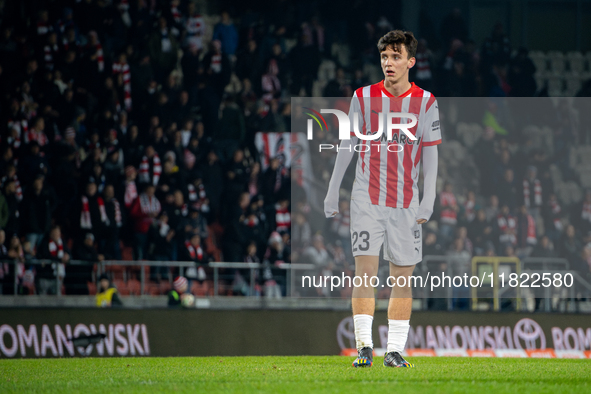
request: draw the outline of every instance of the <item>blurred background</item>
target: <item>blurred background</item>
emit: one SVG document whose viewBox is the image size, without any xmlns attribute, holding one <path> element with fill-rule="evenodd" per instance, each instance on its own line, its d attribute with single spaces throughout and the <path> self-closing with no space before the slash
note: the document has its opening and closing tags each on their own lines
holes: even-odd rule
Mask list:
<svg viewBox="0 0 591 394">
<path fill-rule="evenodd" d="M 375 43 L 390 29 L 411 29 L 419 41 L 416 66 L 411 70 L 411 80 L 449 104 L 443 113 L 437 207 L 424 235 L 424 252 L 441 270 L 477 256 L 518 258 L 511 270 L 547 270 L 576 273 L 576 289 L 531 296 L 529 303 L 476 301 L 466 294 L 455 294 L 454 302 L 418 301 L 416 309 L 467 309 L 589 312 L 591 256 L 591 148 L 589 98 L 591 89 L 591 1 L 381 1 L 319 1 L 53 0 L 4 0 L 0 2 L 0 290 L 0 306 L 117 306 L 140 308 L 187 305 L 201 307 L 264 307 L 293 294 L 291 259 L 313 274 L 351 272 L 346 181 L 340 215 L 326 224 L 318 207 L 307 202 L 300 183 L 292 190 L 289 159 L 296 137 L 290 137 L 293 97 L 350 97 L 356 88 L 382 80 Z M 307 179 L 321 196 L 330 176 L 334 158 L 310 150 L 306 157 L 314 174 Z M 349 289 L 318 306 L 348 310 Z M 454 115 L 467 101 L 455 98 L 480 97 L 478 110 L 470 114 Z M 512 108 L 531 104 L 539 111 L 524 121 Z M 305 300 L 273 304 L 283 308 L 300 308 L 310 303 Z M 320 140 L 335 144 L 337 135 L 318 133 Z M 304 194 L 302 204 L 291 204 L 292 191 Z M 328 295 L 320 289 L 313 296 L 322 299 Z"/>
</svg>

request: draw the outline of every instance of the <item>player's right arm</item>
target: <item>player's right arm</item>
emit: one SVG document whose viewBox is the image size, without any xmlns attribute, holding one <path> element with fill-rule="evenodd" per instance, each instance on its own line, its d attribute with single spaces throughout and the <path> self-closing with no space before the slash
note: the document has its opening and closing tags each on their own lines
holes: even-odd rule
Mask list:
<svg viewBox="0 0 591 394">
<path fill-rule="evenodd" d="M 335 216 L 339 211 L 338 207 L 339 199 L 339 191 L 342 180 L 347 169 L 355 153 L 354 146 L 357 145 L 358 139 L 353 132 L 354 113 L 357 112 L 359 115 L 357 119 L 359 123 L 358 130 L 361 130 L 361 125 L 363 117 L 361 112 L 358 94 L 355 92 L 351 100 L 349 115 L 351 128 L 350 133 L 350 139 L 346 140 L 342 140 L 339 146 L 337 156 L 330 181 L 327 194 L 324 203 L 324 211 L 327 218 Z"/>
<path fill-rule="evenodd" d="M 339 149 L 330 181 L 327 194 L 324 203 L 324 210 L 326 218 L 334 217 L 338 213 L 339 193 L 340 186 L 345 173 L 355 153 L 353 148 L 357 143 L 358 137 L 351 137 L 351 139 L 343 140 L 339 146 Z"/>
</svg>

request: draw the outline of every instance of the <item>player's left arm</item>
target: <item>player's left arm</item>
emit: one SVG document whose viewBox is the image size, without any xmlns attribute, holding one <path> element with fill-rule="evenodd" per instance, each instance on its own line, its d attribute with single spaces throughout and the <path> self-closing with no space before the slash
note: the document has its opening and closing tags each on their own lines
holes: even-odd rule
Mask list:
<svg viewBox="0 0 591 394">
<path fill-rule="evenodd" d="M 436 186 L 438 167 L 438 154 L 437 145 L 441 143 L 441 134 L 437 100 L 433 96 L 433 101 L 428 103 L 425 116 L 425 122 L 423 122 L 422 162 L 424 178 L 423 197 L 420 203 L 417 216 L 417 223 L 422 224 L 427 222 L 430 218 L 433 212 L 436 195 Z"/>
<path fill-rule="evenodd" d="M 418 209 L 417 219 L 417 223 L 422 224 L 427 222 L 430 218 L 433 212 L 433 209 L 436 196 L 436 185 L 438 166 L 438 154 L 437 145 L 423 147 L 422 157 L 424 180 L 423 197 Z"/>
</svg>

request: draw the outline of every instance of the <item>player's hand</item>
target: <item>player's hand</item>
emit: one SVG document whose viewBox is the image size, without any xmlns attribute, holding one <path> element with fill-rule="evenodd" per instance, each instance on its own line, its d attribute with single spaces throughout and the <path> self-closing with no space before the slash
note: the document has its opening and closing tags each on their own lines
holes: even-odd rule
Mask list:
<svg viewBox="0 0 591 394">
<path fill-rule="evenodd" d="M 330 218 L 335 216 L 339 213 L 338 202 L 338 196 L 335 197 L 327 195 L 327 196 L 324 201 L 324 210 L 325 216 L 326 218 Z"/>
<path fill-rule="evenodd" d="M 425 219 L 418 219 L 415 221 L 419 224 L 423 224 L 427 222 L 427 220 Z"/>
</svg>

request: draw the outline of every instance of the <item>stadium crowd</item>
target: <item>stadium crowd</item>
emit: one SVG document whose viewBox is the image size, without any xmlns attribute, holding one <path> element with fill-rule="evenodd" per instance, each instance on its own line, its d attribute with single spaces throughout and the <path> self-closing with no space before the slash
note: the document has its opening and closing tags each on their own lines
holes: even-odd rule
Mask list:
<svg viewBox="0 0 591 394">
<path fill-rule="evenodd" d="M 329 224 L 334 237 L 326 241 L 309 222 L 312 214 L 307 205 L 290 213 L 290 173 L 277 158 L 263 170 L 254 141 L 254 133 L 290 131 L 290 96 L 311 96 L 320 86 L 322 95 L 348 97 L 356 88 L 371 83 L 363 65 L 376 63 L 375 42 L 394 25 L 383 16 L 357 12 L 366 5 L 355 2 L 357 8 L 340 7 L 341 16 L 319 6 L 311 9 L 286 1 L 273 2 L 260 11 L 250 9 L 234 16 L 225 11 L 215 16 L 201 15 L 203 3 L 177 0 L 146 1 L 142 0 L 3 2 L 0 27 L 0 259 L 18 259 L 22 264 L 0 264 L 0 279 L 4 294 L 13 294 L 13 276 L 18 275 L 18 293 L 52 294 L 58 277 L 64 278 L 65 294 L 88 294 L 93 267 L 67 263 L 71 260 L 147 259 L 159 261 L 196 261 L 196 267 L 185 274 L 196 283 L 206 282 L 211 274 L 204 264 L 210 261 L 264 262 L 264 269 L 257 273 L 257 293 L 285 294 L 281 271 L 273 268 L 279 262 L 290 262 L 292 235 L 299 246 L 293 252 L 325 270 L 351 269 L 347 200 L 341 203 L 341 214 Z M 591 261 L 588 232 L 591 227 L 591 192 L 567 222 L 542 167 L 555 158 L 546 156 L 516 163 L 515 147 L 518 142 L 489 127 L 478 144 L 481 173 L 489 171 L 493 183 L 482 183 L 479 190 L 455 190 L 451 181 L 439 196 L 439 209 L 433 217 L 439 228 L 425 235 L 424 255 L 446 253 L 560 255 L 584 265 Z M 431 50 L 422 37 L 410 80 L 440 96 L 532 96 L 540 92 L 533 77 L 536 69 L 523 48 L 511 56 L 511 46 L 500 24 L 480 47 L 469 39 L 462 17 L 454 11 L 445 19 L 437 50 Z M 244 271 L 226 272 L 225 294 L 248 294 Z M 326 59 L 338 65 L 332 79 L 318 85 L 319 68 Z M 149 272 L 152 282 L 171 282 L 169 269 L 156 267 Z M 27 265 L 32 258 L 52 260 L 61 264 Z M 330 174 L 330 160 L 321 160 L 318 174 Z M 361 14 L 368 20 L 365 26 L 350 22 Z"/>
</svg>

